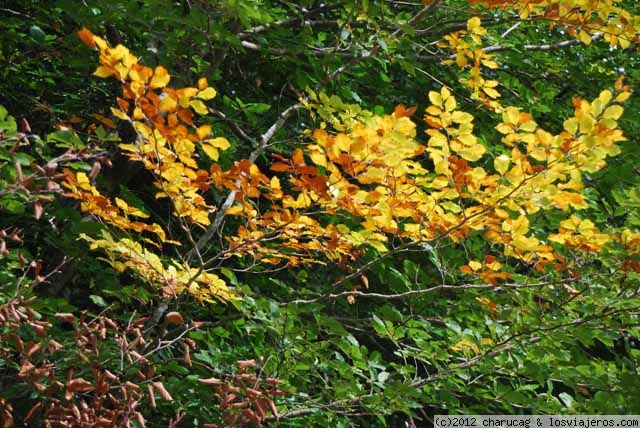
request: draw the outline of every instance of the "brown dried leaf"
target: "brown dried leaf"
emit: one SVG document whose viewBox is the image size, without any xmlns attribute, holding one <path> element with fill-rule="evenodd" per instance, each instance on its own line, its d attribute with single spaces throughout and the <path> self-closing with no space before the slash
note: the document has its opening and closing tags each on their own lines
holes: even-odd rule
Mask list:
<svg viewBox="0 0 640 428">
<path fill-rule="evenodd" d="M 73 324 L 75 321 L 75 315 L 71 313 L 56 313 L 55 315 L 56 317 L 61 319 L 66 322 Z"/>
<path fill-rule="evenodd" d="M 95 386 L 90 382 L 82 378 L 76 378 L 71 380 L 67 384 L 67 390 L 71 392 L 79 392 L 83 393 L 93 391 Z"/>
<path fill-rule="evenodd" d="M 155 388 L 163 399 L 167 401 L 173 401 L 173 399 L 169 393 L 161 382 L 152 382 L 153 387 Z"/>
<path fill-rule="evenodd" d="M 165 319 L 168 324 L 180 325 L 184 325 L 184 320 L 182 316 L 179 312 L 170 312 L 165 315 Z"/>
<path fill-rule="evenodd" d="M 205 385 L 221 385 L 225 383 L 223 380 L 213 377 L 211 378 L 203 379 L 199 379 L 198 382 Z"/>
<path fill-rule="evenodd" d="M 38 402 L 33 406 L 25 417 L 23 422 L 27 425 L 40 409 L 42 406 L 42 402 Z M 7 425 L 4 426 L 7 427 Z"/>
<path fill-rule="evenodd" d="M 155 399 L 153 387 L 151 384 L 147 384 L 147 389 L 151 405 L 154 409 L 157 407 Z"/>
<path fill-rule="evenodd" d="M 255 367 L 257 364 L 255 359 L 250 359 L 252 360 L 239 360 L 237 361 L 237 365 L 241 368 L 248 368 Z"/>
<path fill-rule="evenodd" d="M 36 220 L 39 220 L 41 217 L 43 213 L 43 208 L 41 203 L 39 202 L 41 201 L 35 201 L 34 204 L 34 215 Z"/>
</svg>

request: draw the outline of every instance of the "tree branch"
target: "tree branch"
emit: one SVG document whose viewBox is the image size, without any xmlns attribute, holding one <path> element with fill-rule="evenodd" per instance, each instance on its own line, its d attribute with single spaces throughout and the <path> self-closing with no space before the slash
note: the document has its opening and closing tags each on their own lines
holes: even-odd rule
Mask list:
<svg viewBox="0 0 640 428">
<path fill-rule="evenodd" d="M 232 120 L 230 119 L 222 112 L 212 108 L 209 108 L 209 112 L 223 120 L 231 129 L 234 134 L 255 146 L 258 144 L 256 140 L 249 135 Z"/>
<path fill-rule="evenodd" d="M 553 44 L 530 45 L 525 45 L 520 48 L 512 46 L 496 45 L 490 46 L 483 48 L 483 52 L 488 53 L 507 50 L 514 49 L 520 49 L 528 51 L 548 51 L 552 50 L 561 49 L 568 47 L 574 46 L 582 43 L 579 39 L 571 39 L 560 42 Z M 591 38 L 592 42 L 597 40 L 603 35 L 600 33 L 595 33 Z"/>
<path fill-rule="evenodd" d="M 314 303 L 325 300 L 335 300 L 341 297 L 346 297 L 350 296 L 373 299 L 394 300 L 401 300 L 409 297 L 447 290 L 460 291 L 472 289 L 493 289 L 497 291 L 503 288 L 514 288 L 512 289 L 543 287 L 548 285 L 563 284 L 580 281 L 573 278 L 559 280 L 533 283 L 529 284 L 513 283 L 507 283 L 499 285 L 487 284 L 466 284 L 458 285 L 444 284 L 424 289 L 412 290 L 406 292 L 391 294 L 387 294 L 371 292 L 366 292 L 358 290 L 352 290 L 328 294 L 311 299 L 302 299 L 286 302 L 280 305 L 301 304 L 307 304 Z"/>
<path fill-rule="evenodd" d="M 300 101 L 284 110 L 277 119 L 261 136 L 257 146 L 252 152 L 249 157 L 250 162 L 255 162 L 258 157 L 262 154 L 275 134 L 296 111 L 300 110 L 304 106 Z M 217 231 L 222 223 L 226 215 L 226 211 L 231 207 L 235 199 L 237 193 L 235 190 L 230 192 L 217 213 L 214 220 L 202 236 L 198 239 L 197 244 L 195 249 L 199 251 L 203 250 L 213 236 Z M 250 139 L 254 142 L 256 140 Z M 243 134 L 247 134 L 242 131 Z"/>
</svg>

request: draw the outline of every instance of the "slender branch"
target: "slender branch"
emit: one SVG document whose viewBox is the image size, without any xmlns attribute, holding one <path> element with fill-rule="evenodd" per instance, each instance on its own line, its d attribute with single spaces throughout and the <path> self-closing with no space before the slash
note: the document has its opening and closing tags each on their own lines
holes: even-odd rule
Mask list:
<svg viewBox="0 0 640 428">
<path fill-rule="evenodd" d="M 249 135 L 232 120 L 227 117 L 224 113 L 218 110 L 209 107 L 209 112 L 223 120 L 231 129 L 234 134 L 250 143 L 255 146 L 258 145 L 257 141 Z"/>
<path fill-rule="evenodd" d="M 444 284 L 424 289 L 412 290 L 406 292 L 391 294 L 387 294 L 371 292 L 366 292 L 358 290 L 352 290 L 328 294 L 311 299 L 303 299 L 295 300 L 283 303 L 282 305 L 299 304 L 307 304 L 314 303 L 325 300 L 334 300 L 341 297 L 350 296 L 365 298 L 389 300 L 399 300 L 414 296 L 447 290 L 460 291 L 472 289 L 490 289 L 499 290 L 503 288 L 512 288 L 516 289 L 527 288 L 533 288 L 564 283 L 570 283 L 580 281 L 572 278 L 554 281 L 540 282 L 528 284 L 514 283 L 508 283 L 499 285 L 487 284 L 466 284 L 458 285 Z"/>
<path fill-rule="evenodd" d="M 512 46 L 496 45 L 490 46 L 483 48 L 483 52 L 488 53 L 507 50 L 514 49 L 519 49 L 529 51 L 547 51 L 565 48 L 583 43 L 577 39 L 570 39 L 572 40 L 567 40 L 553 44 L 530 45 L 525 45 L 520 48 Z M 595 33 L 591 38 L 592 42 L 597 40 L 603 35 L 600 33 Z"/>
<path fill-rule="evenodd" d="M 326 26 L 337 25 L 337 21 L 329 20 L 322 20 L 312 21 L 307 18 L 309 18 L 320 13 L 329 11 L 340 7 L 340 3 L 335 3 L 333 4 L 325 5 L 305 12 L 302 17 L 291 18 L 278 21 L 269 24 L 261 25 L 244 30 L 237 35 L 242 40 L 257 34 L 259 34 L 273 28 L 287 28 L 305 25 L 316 26 Z"/>
<path fill-rule="evenodd" d="M 257 146 L 252 152 L 249 157 L 250 162 L 254 163 L 261 154 L 262 154 L 277 131 L 283 127 L 286 122 L 296 111 L 300 110 L 303 106 L 302 102 L 298 102 L 283 111 L 278 118 L 261 136 Z M 199 251 L 203 250 L 213 236 L 217 231 L 222 223 L 226 215 L 226 211 L 231 207 L 237 194 L 235 190 L 230 192 L 217 213 L 214 220 L 202 236 L 198 239 L 197 244 L 195 249 Z"/>
<path fill-rule="evenodd" d="M 567 48 L 581 44 L 582 42 L 577 39 L 569 39 L 571 40 L 566 40 L 553 44 L 545 44 L 537 45 L 529 44 L 521 46 L 497 45 L 489 46 L 482 48 L 482 51 L 486 53 L 490 53 L 509 50 L 522 51 L 548 51 Z M 429 55 L 430 56 L 422 55 L 415 56 L 424 63 L 426 62 L 431 63 L 441 61 L 447 59 L 451 60 L 456 58 L 456 55 L 451 55 L 444 57 Z M 592 42 L 597 40 L 602 37 L 602 33 L 596 33 L 591 38 Z"/>
<path fill-rule="evenodd" d="M 0 8 L 0 12 L 5 12 L 9 14 L 26 18 L 32 20 L 34 20 L 35 19 L 31 16 L 27 14 L 20 12 L 7 8 Z"/>
<path fill-rule="evenodd" d="M 432 2 L 421 10 L 406 23 L 410 26 L 412 26 L 421 20 L 426 15 L 434 10 L 441 2 L 441 0 L 433 0 Z M 396 37 L 403 35 L 406 32 L 402 28 L 398 28 L 392 35 Z"/>
</svg>

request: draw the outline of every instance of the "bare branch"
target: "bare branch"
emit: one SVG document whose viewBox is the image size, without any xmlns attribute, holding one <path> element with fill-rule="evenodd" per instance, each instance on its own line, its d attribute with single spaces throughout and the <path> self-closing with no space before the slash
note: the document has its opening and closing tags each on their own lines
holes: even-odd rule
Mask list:
<svg viewBox="0 0 640 428">
<path fill-rule="evenodd" d="M 508 50 L 513 49 L 519 49 L 529 51 L 548 51 L 552 50 L 561 49 L 568 47 L 574 46 L 582 43 L 579 39 L 572 39 L 571 40 L 567 40 L 553 44 L 530 45 L 525 45 L 521 47 L 517 47 L 500 45 L 489 46 L 481 49 L 486 53 Z M 592 42 L 597 40 L 603 35 L 600 33 L 595 33 L 591 38 Z"/>
<path fill-rule="evenodd" d="M 300 101 L 284 110 L 273 124 L 269 128 L 266 132 L 261 135 L 258 145 L 249 156 L 249 159 L 253 164 L 264 151 L 275 134 L 297 110 L 298 111 L 304 106 Z M 228 195 L 223 204 L 218 211 L 214 220 L 203 235 L 198 240 L 195 248 L 199 251 L 203 250 L 209 241 L 217 231 L 222 223 L 226 215 L 226 211 L 230 208 L 234 201 L 237 193 L 236 191 L 232 191 Z"/>
<path fill-rule="evenodd" d="M 243 129 L 239 127 L 237 123 L 230 119 L 222 112 L 212 108 L 209 108 L 209 112 L 223 120 L 231 129 L 237 136 L 245 140 L 255 146 L 259 143 L 253 138 L 246 133 Z"/>
<path fill-rule="evenodd" d="M 339 3 L 325 5 L 311 10 L 303 10 L 303 17 L 292 18 L 274 22 L 269 24 L 261 25 L 244 30 L 237 35 L 242 40 L 257 34 L 259 34 L 273 28 L 287 28 L 306 25 L 315 26 L 328 26 L 337 25 L 337 21 L 329 20 L 319 20 L 313 21 L 308 19 L 320 13 L 329 11 L 340 7 Z"/>
<path fill-rule="evenodd" d="M 506 288 L 511 288 L 515 289 L 524 288 L 534 288 L 563 283 L 570 283 L 580 281 L 573 278 L 567 279 L 527 284 L 517 283 L 507 283 L 499 285 L 487 284 L 466 284 L 456 285 L 444 284 L 424 289 L 412 290 L 406 292 L 391 294 L 387 294 L 354 290 L 345 291 L 338 293 L 333 293 L 324 295 L 311 299 L 304 300 L 304 299 L 295 300 L 281 304 L 283 305 L 298 304 L 307 304 L 314 303 L 325 300 L 335 300 L 341 297 L 346 297 L 350 296 L 362 298 L 367 298 L 389 300 L 401 300 L 409 297 L 447 290 L 457 291 L 461 291 L 473 289 L 492 289 L 497 291 Z"/>
</svg>

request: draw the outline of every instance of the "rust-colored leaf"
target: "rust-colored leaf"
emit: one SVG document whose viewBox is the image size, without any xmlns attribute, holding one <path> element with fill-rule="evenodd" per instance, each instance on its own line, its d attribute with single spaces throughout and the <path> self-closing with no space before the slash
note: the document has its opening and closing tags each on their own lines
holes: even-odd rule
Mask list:
<svg viewBox="0 0 640 428">
<path fill-rule="evenodd" d="M 170 312 L 165 315 L 165 319 L 168 324 L 180 325 L 184 325 L 184 320 L 182 316 L 179 312 Z"/>
<path fill-rule="evenodd" d="M 82 393 L 89 392 L 94 390 L 94 385 L 90 382 L 82 378 L 76 378 L 67 382 L 67 390 L 74 393 L 78 392 Z"/>
<path fill-rule="evenodd" d="M 89 30 L 85 27 L 84 27 L 76 33 L 78 36 L 84 44 L 91 48 L 95 48 L 96 47 L 94 39 L 94 34 Z"/>
</svg>

